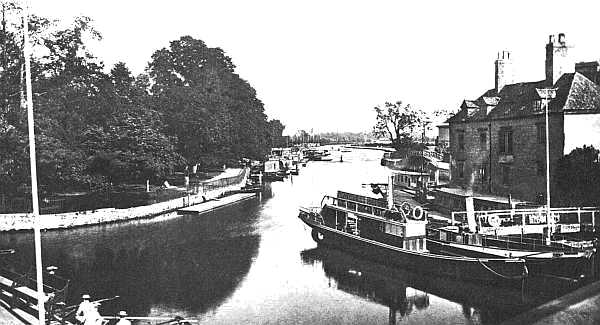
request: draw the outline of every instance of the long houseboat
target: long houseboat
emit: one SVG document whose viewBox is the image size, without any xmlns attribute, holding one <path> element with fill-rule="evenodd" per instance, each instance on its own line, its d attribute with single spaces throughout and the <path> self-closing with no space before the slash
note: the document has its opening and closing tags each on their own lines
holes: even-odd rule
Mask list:
<svg viewBox="0 0 600 325">
<path fill-rule="evenodd" d="M 374 198 L 338 191 L 337 197 L 325 195 L 319 207 L 300 208 L 299 218 L 312 229 L 312 237 L 319 245 L 330 245 L 385 264 L 432 274 L 467 280 L 483 281 L 487 283 L 502 284 L 521 284 L 528 274 L 524 260 L 519 258 L 487 258 L 465 257 L 432 253 L 427 250 L 426 223 L 424 211 L 419 207 L 410 210 L 400 207 L 387 208 L 385 202 Z"/>
<path fill-rule="evenodd" d="M 591 209 L 583 209 L 553 208 L 551 214 L 552 219 L 548 228 L 545 210 L 538 209 L 494 210 L 489 211 L 453 212 L 453 220 L 457 219 L 462 221 L 460 226 L 453 225 L 427 230 L 430 250 L 434 252 L 464 256 L 487 258 L 502 257 L 513 257 L 525 259 L 530 275 L 559 277 L 578 281 L 596 276 L 594 259 L 595 255 L 594 243 L 590 240 L 583 240 L 567 236 L 571 233 L 579 232 L 579 224 L 575 218 L 569 218 L 568 214 L 580 216 L 599 212 Z M 548 231 L 554 233 L 551 240 L 546 239 Z M 570 219 L 575 222 L 565 223 Z"/>
</svg>

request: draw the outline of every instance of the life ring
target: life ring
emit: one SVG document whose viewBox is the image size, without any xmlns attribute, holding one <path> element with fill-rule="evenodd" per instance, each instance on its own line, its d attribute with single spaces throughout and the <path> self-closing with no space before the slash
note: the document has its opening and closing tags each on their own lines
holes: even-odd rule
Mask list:
<svg viewBox="0 0 600 325">
<path fill-rule="evenodd" d="M 324 239 L 324 235 L 316 229 L 313 228 L 311 232 L 311 236 L 314 241 L 318 243 L 322 241 Z"/>
<path fill-rule="evenodd" d="M 400 206 L 400 210 L 402 210 L 405 214 L 409 214 L 411 210 L 411 207 L 409 203 L 407 202 L 403 202 Z"/>
<path fill-rule="evenodd" d="M 487 221 L 489 225 L 495 228 L 500 226 L 501 225 L 501 221 L 500 217 L 496 214 L 492 214 L 487 217 Z"/>
<path fill-rule="evenodd" d="M 422 220 L 424 217 L 424 211 L 422 207 L 418 206 L 416 206 L 412 211 L 412 216 L 414 220 Z"/>
<path fill-rule="evenodd" d="M 407 202 L 403 202 L 400 206 L 400 208 L 398 209 L 402 216 L 404 222 L 406 220 L 409 215 L 410 217 L 411 209 L 412 211 L 410 204 Z"/>
</svg>

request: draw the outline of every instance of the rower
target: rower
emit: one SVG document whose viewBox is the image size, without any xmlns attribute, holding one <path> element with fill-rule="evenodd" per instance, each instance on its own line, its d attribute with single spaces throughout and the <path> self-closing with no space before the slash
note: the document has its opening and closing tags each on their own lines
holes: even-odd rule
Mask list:
<svg viewBox="0 0 600 325">
<path fill-rule="evenodd" d="M 86 325 L 97 325 L 102 324 L 102 318 L 99 313 L 97 307 L 97 303 L 90 302 L 90 297 L 87 293 L 82 296 L 82 301 L 79 306 L 76 313 L 75 317 L 81 324 Z"/>
<path fill-rule="evenodd" d="M 119 319 L 117 323 L 114 325 L 129 325 L 133 324 L 129 320 L 125 318 L 127 315 L 126 311 L 122 310 L 123 311 L 120 311 L 118 315 L 119 315 Z"/>
</svg>

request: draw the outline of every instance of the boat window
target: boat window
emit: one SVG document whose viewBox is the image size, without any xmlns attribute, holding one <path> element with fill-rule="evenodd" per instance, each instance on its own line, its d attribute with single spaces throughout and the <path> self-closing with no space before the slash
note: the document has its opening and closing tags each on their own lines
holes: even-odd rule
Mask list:
<svg viewBox="0 0 600 325">
<path fill-rule="evenodd" d="M 404 230 L 402 226 L 401 225 L 397 225 L 385 223 L 385 231 L 386 233 L 398 236 L 404 236 Z"/>
<path fill-rule="evenodd" d="M 356 204 L 352 202 L 346 202 L 347 204 L 347 208 L 351 210 L 356 210 Z"/>
<path fill-rule="evenodd" d="M 358 211 L 361 212 L 365 213 L 372 214 L 372 208 L 370 206 L 359 204 L 358 207 Z"/>
</svg>

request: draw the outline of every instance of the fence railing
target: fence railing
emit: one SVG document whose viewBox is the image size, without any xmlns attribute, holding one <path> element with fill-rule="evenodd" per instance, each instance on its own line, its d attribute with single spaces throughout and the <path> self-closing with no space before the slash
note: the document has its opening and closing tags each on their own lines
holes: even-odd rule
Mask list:
<svg viewBox="0 0 600 325">
<path fill-rule="evenodd" d="M 247 175 L 249 169 L 245 168 L 238 175 L 200 182 L 194 185 L 190 185 L 187 192 L 175 189 L 164 189 L 154 192 L 147 193 L 145 190 L 141 192 L 136 191 L 130 192 L 115 192 L 109 193 L 108 191 L 92 192 L 84 195 L 66 198 L 53 196 L 43 197 L 40 201 L 40 210 L 42 214 L 47 214 L 91 210 L 113 207 L 118 208 L 126 208 L 166 201 L 186 196 L 189 192 L 195 194 L 216 190 L 242 182 Z M 22 197 L 10 198 L 0 194 L 0 213 L 26 213 L 31 212 L 31 197 Z"/>
<path fill-rule="evenodd" d="M 535 209 L 514 209 L 474 211 L 475 220 L 480 227 L 522 226 L 531 225 L 542 225 L 547 223 L 547 212 L 545 208 L 537 208 Z M 598 224 L 598 218 L 600 215 L 600 209 L 593 207 L 579 207 L 577 208 L 551 208 L 550 213 L 551 223 L 567 225 L 570 224 L 588 224 L 594 227 Z M 451 212 L 452 222 L 467 223 L 467 211 Z"/>
<path fill-rule="evenodd" d="M 195 193 L 199 193 L 200 191 L 205 192 L 211 191 L 217 189 L 230 186 L 242 182 L 245 177 L 247 177 L 249 170 L 248 168 L 244 168 L 240 174 L 234 176 L 201 182 L 198 184 L 197 189 L 193 189 Z"/>
</svg>

